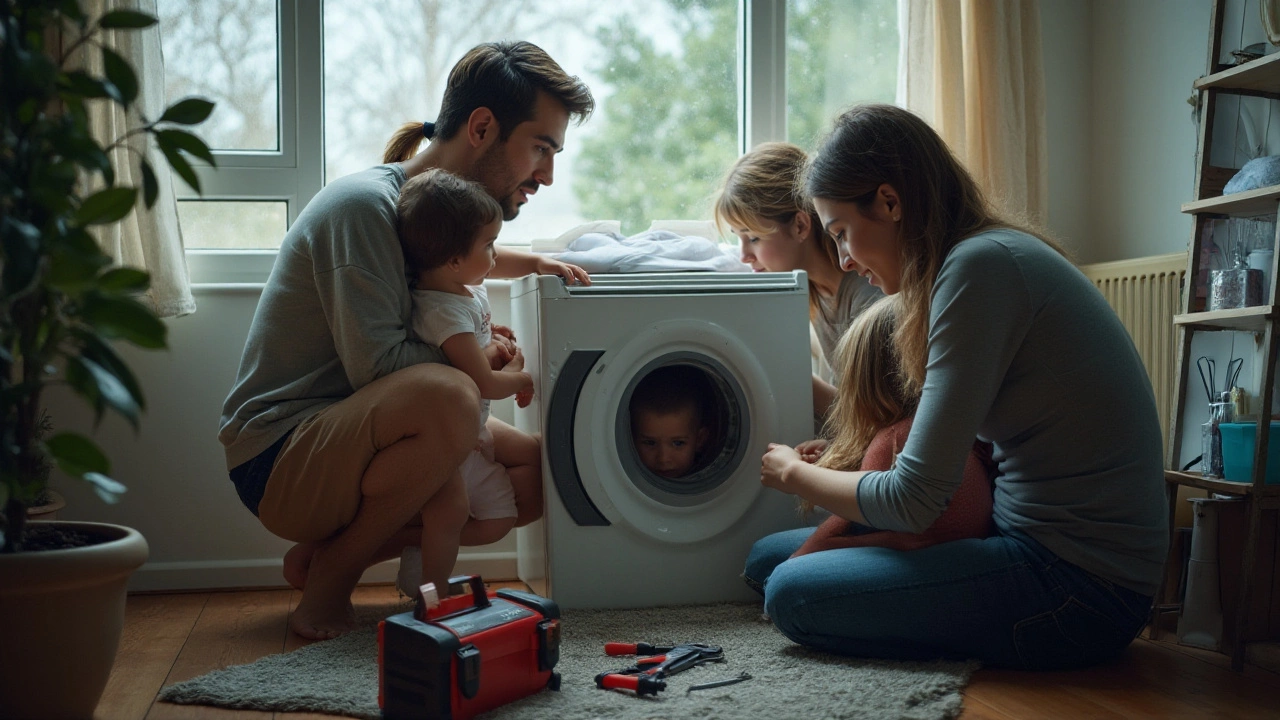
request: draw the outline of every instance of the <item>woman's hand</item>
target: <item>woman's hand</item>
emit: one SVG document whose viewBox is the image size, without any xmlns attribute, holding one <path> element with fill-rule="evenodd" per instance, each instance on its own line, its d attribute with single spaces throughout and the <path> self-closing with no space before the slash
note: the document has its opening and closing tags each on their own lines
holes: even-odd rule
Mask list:
<svg viewBox="0 0 1280 720">
<path fill-rule="evenodd" d="M 817 438 L 800 443 L 794 448 L 804 462 L 812 464 L 818 460 L 829 445 L 829 441 L 825 439 Z"/>
<path fill-rule="evenodd" d="M 571 264 L 558 261 L 548 257 L 538 257 L 535 268 L 537 274 L 550 275 L 557 275 L 563 278 L 567 284 L 590 285 L 591 283 L 588 273 L 581 267 Z"/>
<path fill-rule="evenodd" d="M 762 458 L 762 467 L 761 484 L 788 494 L 796 494 L 796 488 L 788 484 L 789 475 L 793 466 L 806 463 L 796 450 L 786 445 L 770 443 L 768 451 Z"/>
</svg>

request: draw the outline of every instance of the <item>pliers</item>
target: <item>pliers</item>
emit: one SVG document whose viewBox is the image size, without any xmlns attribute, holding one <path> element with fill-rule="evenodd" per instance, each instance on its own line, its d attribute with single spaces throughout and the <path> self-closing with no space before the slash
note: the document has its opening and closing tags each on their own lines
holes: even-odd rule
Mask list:
<svg viewBox="0 0 1280 720">
<path fill-rule="evenodd" d="M 696 643 L 687 643 L 670 646 L 657 646 L 644 643 L 606 643 L 605 653 L 612 656 L 633 654 L 645 656 L 638 657 L 634 665 L 617 671 L 600 673 L 596 678 L 597 687 L 603 689 L 624 689 L 631 690 L 640 696 L 648 694 L 655 695 L 667 686 L 663 678 L 704 663 L 724 661 L 722 647 Z"/>
</svg>

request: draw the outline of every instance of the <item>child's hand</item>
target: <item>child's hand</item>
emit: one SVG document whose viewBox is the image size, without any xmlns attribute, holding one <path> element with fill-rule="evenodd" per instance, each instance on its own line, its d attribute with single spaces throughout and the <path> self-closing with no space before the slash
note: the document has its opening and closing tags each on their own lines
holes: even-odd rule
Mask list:
<svg viewBox="0 0 1280 720">
<path fill-rule="evenodd" d="M 510 360 L 502 367 L 502 371 L 509 372 L 520 372 L 524 370 L 524 357 L 522 352 L 519 348 L 515 348 L 514 353 Z M 530 379 L 530 386 L 532 382 Z"/>
<path fill-rule="evenodd" d="M 816 462 L 821 456 L 830 443 L 826 439 L 817 438 L 799 443 L 795 448 L 795 450 L 803 461 L 811 464 Z"/>
<path fill-rule="evenodd" d="M 499 371 L 512 360 L 517 349 L 513 342 L 506 338 L 501 338 L 495 333 L 493 340 L 484 348 L 484 354 L 489 363 L 490 370 Z"/>
<path fill-rule="evenodd" d="M 795 449 L 785 445 L 770 443 L 768 451 L 762 458 L 762 468 L 761 483 L 767 487 L 779 490 L 788 494 L 795 494 L 795 489 L 787 485 L 785 477 L 789 468 L 796 463 L 804 462 Z"/>
<path fill-rule="evenodd" d="M 528 406 L 532 400 L 534 391 L 532 378 L 528 373 L 520 372 L 520 375 L 525 382 L 521 389 L 517 391 L 515 397 L 518 407 L 523 408 Z"/>
<path fill-rule="evenodd" d="M 562 262 L 546 257 L 539 257 L 535 266 L 537 274 L 552 275 L 558 275 L 564 279 L 566 284 L 591 285 L 590 279 L 588 274 L 582 267 Z"/>
<path fill-rule="evenodd" d="M 516 343 L 516 339 L 513 331 L 510 327 L 494 324 L 491 328 L 494 341 L 504 341 L 514 351 Z"/>
</svg>

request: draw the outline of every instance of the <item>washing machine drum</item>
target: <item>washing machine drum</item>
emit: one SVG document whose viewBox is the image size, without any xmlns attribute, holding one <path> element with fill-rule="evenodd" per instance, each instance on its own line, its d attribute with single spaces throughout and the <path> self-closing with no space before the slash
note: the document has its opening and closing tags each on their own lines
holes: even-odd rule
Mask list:
<svg viewBox="0 0 1280 720">
<path fill-rule="evenodd" d="M 739 338 L 710 323 L 674 319 L 654 326 L 616 350 L 570 350 L 562 360 L 548 403 L 544 437 L 551 482 L 570 518 L 578 525 L 621 525 L 657 540 L 675 543 L 699 542 L 722 533 L 744 517 L 761 493 L 759 452 L 748 452 L 760 439 L 775 436 L 777 423 L 770 399 L 774 397 L 764 370 Z M 707 438 L 691 469 L 678 478 L 664 477 L 646 467 L 634 440 L 631 411 L 646 378 L 676 367 L 704 378 L 702 412 Z"/>
</svg>

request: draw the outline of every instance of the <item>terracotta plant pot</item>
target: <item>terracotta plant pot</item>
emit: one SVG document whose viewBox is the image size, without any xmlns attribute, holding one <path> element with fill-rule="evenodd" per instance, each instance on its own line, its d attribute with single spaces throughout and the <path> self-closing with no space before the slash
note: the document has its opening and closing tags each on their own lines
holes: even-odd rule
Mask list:
<svg viewBox="0 0 1280 720">
<path fill-rule="evenodd" d="M 97 544 L 69 549 L 0 555 L 0 685 L 0 718 L 31 719 L 91 718 L 109 676 L 123 626 L 127 579 L 148 557 L 148 545 L 140 533 L 128 527 L 97 523 L 60 521 L 53 524 L 101 538 Z"/>
</svg>

